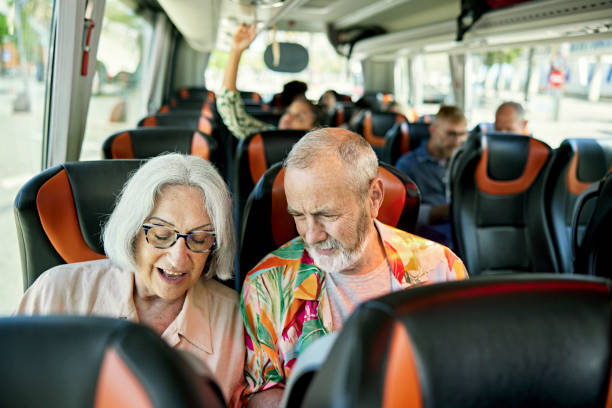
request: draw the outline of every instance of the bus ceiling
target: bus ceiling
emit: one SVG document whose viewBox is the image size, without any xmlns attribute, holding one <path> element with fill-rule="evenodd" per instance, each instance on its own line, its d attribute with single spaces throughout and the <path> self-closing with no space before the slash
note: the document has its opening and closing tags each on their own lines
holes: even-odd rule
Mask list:
<svg viewBox="0 0 612 408">
<path fill-rule="evenodd" d="M 442 21 L 424 23 L 417 27 L 392 32 L 358 42 L 355 47 L 354 56 L 359 59 L 371 58 L 390 59 L 395 56 L 446 52 L 450 54 L 534 45 L 545 43 L 584 41 L 606 38 L 612 38 L 612 0 L 597 1 L 587 0 L 529 0 L 512 6 L 470 14 L 464 10 Z M 463 1 L 463 3 L 496 3 L 491 0 Z M 468 30 L 459 35 L 462 27 Z M 458 36 L 463 38 L 458 42 Z"/>
</svg>

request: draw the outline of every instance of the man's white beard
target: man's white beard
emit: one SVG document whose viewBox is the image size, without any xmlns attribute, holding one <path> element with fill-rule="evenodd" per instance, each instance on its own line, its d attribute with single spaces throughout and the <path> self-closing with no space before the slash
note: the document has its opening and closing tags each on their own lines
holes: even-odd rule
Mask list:
<svg viewBox="0 0 612 408">
<path fill-rule="evenodd" d="M 347 250 L 340 242 L 332 237 L 330 237 L 324 241 L 311 245 L 307 245 L 306 248 L 317 266 L 325 272 L 334 273 L 342 272 L 355 264 L 361 259 L 368 242 L 368 234 L 365 233 L 357 247 L 351 250 Z M 339 250 L 336 255 L 321 255 L 316 250 L 333 249 Z"/>
</svg>

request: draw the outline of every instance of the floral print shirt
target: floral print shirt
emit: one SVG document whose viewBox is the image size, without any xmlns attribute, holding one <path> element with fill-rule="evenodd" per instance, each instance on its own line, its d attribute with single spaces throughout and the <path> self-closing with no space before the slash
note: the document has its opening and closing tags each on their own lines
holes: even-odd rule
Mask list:
<svg viewBox="0 0 612 408">
<path fill-rule="evenodd" d="M 244 402 L 254 393 L 276 387 L 284 387 L 299 354 L 316 339 L 330 332 L 332 328 L 332 315 L 325 285 L 325 273 L 316 266 L 306 250 L 302 239 L 297 237 L 266 256 L 256 267 L 247 274 L 242 291 L 241 311 L 245 327 L 245 339 L 247 351 L 247 359 L 245 367 L 245 377 L 247 384 L 243 397 Z M 400 284 L 394 287 L 406 288 L 416 284 L 467 279 L 468 274 L 461 260 L 448 248 L 439 244 L 375 221 L 384 246 L 387 259 L 394 279 Z"/>
<path fill-rule="evenodd" d="M 216 108 L 223 121 L 232 134 L 239 139 L 244 139 L 251 134 L 266 130 L 272 130 L 277 127 L 261 121 L 248 114 L 245 109 L 239 91 L 231 91 L 223 88 L 216 96 Z"/>
</svg>

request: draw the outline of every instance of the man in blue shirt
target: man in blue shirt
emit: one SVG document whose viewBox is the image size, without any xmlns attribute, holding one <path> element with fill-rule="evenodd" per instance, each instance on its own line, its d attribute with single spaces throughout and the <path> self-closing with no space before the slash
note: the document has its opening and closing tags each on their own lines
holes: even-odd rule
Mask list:
<svg viewBox="0 0 612 408">
<path fill-rule="evenodd" d="M 450 208 L 448 198 L 446 194 L 447 176 L 447 167 L 449 160 L 455 151 L 466 139 L 468 134 L 466 118 L 459 108 L 452 106 L 442 106 L 436 115 L 430 127 L 430 139 L 416 149 L 403 155 L 396 163 L 396 168 L 408 175 L 417 185 L 421 194 L 421 205 L 417 225 L 417 234 L 452 247 L 449 218 Z"/>
</svg>

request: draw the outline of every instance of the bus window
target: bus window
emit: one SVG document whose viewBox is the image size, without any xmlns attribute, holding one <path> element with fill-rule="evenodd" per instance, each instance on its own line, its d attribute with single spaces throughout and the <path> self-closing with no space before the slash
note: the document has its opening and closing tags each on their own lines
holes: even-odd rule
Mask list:
<svg viewBox="0 0 612 408">
<path fill-rule="evenodd" d="M 556 148 L 565 138 L 586 137 L 597 138 L 610 137 L 612 130 L 608 115 L 612 110 L 612 74 L 612 40 L 594 41 L 554 44 L 530 47 L 503 49 L 472 54 L 472 105 L 467 115 L 474 125 L 480 122 L 494 122 L 496 107 L 505 101 L 516 101 L 523 105 L 529 133 Z"/>
<path fill-rule="evenodd" d="M 114 132 L 135 127 L 138 120 L 147 114 L 146 107 L 142 97 L 141 80 L 142 67 L 146 64 L 146 56 L 152 35 L 151 25 L 143 18 L 119 0 L 106 0 L 104 19 L 97 56 L 96 74 L 94 78 L 85 134 L 80 160 L 93 160 L 102 158 L 102 145 L 105 139 Z"/>
<path fill-rule="evenodd" d="M 284 83 L 294 80 L 305 81 L 308 85 L 307 97 L 312 100 L 317 100 L 327 89 L 332 89 L 340 93 L 350 95 L 355 99 L 364 92 L 360 80 L 361 68 L 358 62 L 351 64 L 345 58 L 338 55 L 329 42 L 324 33 L 313 33 L 280 31 L 276 32 L 276 40 L 280 42 L 293 42 L 301 44 L 308 49 L 310 59 L 307 68 L 299 73 L 280 73 L 272 71 L 265 67 L 263 56 L 266 47 L 271 41 L 268 31 L 260 33 L 248 50 L 243 55 L 237 80 L 237 86 L 239 90 L 257 92 L 264 96 L 264 100 L 268 100 L 276 93 L 281 91 Z M 227 61 L 228 51 L 216 49 L 211 54 L 210 60 L 205 73 L 206 84 L 209 89 L 218 90 L 221 86 L 224 68 Z"/>
<path fill-rule="evenodd" d="M 0 274 L 2 282 L 0 286 L 0 315 L 9 313 L 15 305 L 22 293 L 22 281 L 17 237 L 12 206 L 17 191 L 29 178 L 40 171 L 45 93 L 45 81 L 53 6 L 53 0 L 33 0 L 28 2 L 18 1 L 0 1 L 0 36 L 1 42 L 0 75 L 0 120 L 4 130 L 0 152 L 0 228 L 3 232 L 0 248 Z"/>
</svg>

